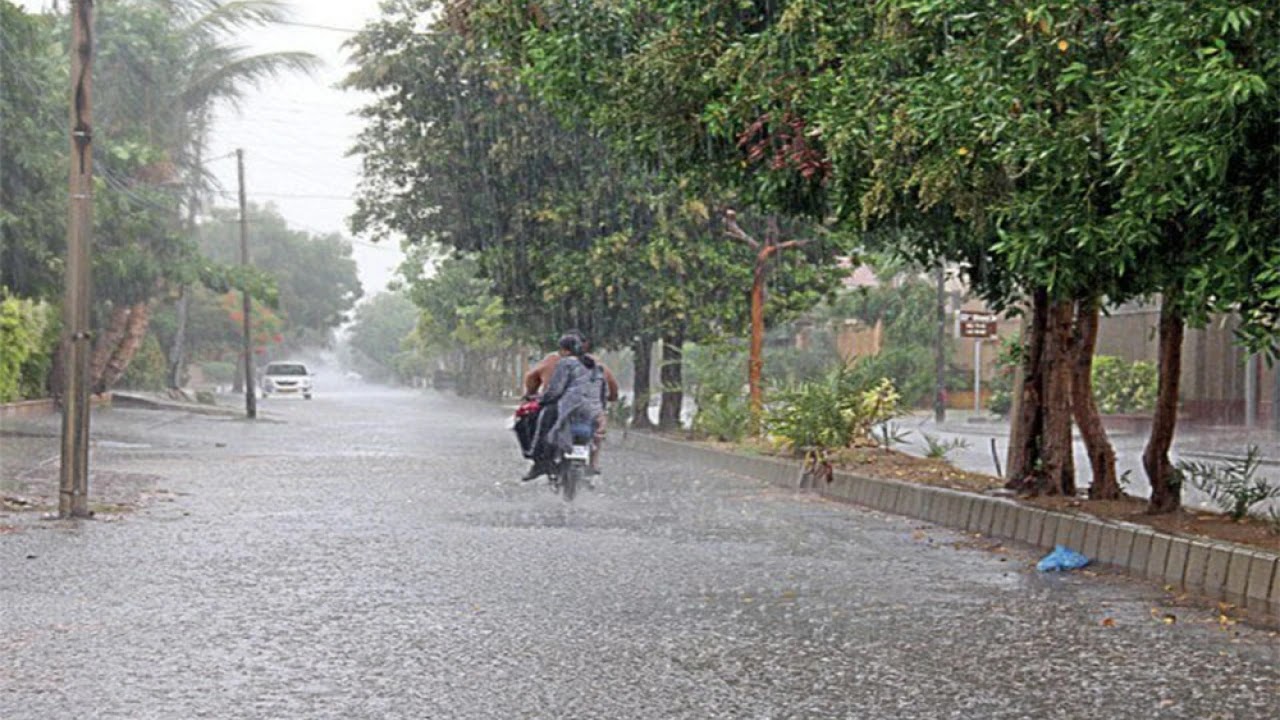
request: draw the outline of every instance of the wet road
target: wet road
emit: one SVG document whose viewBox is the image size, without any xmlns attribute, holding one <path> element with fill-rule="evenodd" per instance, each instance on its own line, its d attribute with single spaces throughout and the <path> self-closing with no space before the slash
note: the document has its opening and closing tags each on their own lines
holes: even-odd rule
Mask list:
<svg viewBox="0 0 1280 720">
<path fill-rule="evenodd" d="M 76 525 L 34 519 L 32 512 L 0 518 L 0 718 L 1263 718 L 1280 716 L 1280 640 L 1264 629 L 1219 625 L 1216 612 L 1164 604 L 1169 596 L 1154 586 L 1105 575 L 1036 576 L 1028 554 L 904 519 L 779 491 L 758 482 L 614 448 L 599 488 L 568 507 L 541 486 L 516 481 L 523 468 L 501 409 L 432 393 L 355 391 L 264 403 L 265 423 L 120 409 L 97 416 L 94 468 L 142 509 Z M 26 442 L 22 460 L 6 459 L 5 474 L 45 478 L 49 469 L 17 467 L 39 457 L 27 438 L 0 438 L 0 449 Z"/>
</svg>

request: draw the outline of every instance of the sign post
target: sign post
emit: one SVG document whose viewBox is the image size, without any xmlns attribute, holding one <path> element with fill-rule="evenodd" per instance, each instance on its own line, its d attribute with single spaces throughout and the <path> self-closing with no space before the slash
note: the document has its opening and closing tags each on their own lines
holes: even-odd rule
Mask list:
<svg viewBox="0 0 1280 720">
<path fill-rule="evenodd" d="M 974 339 L 974 415 L 981 414 L 981 367 L 982 345 L 984 339 L 996 336 L 998 327 L 998 319 L 996 314 L 961 311 L 959 315 L 959 322 L 960 336 Z"/>
</svg>

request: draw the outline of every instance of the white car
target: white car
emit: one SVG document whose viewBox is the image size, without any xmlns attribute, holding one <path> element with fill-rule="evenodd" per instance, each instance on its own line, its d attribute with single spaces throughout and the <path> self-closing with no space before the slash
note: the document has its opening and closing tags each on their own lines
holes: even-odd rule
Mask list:
<svg viewBox="0 0 1280 720">
<path fill-rule="evenodd" d="M 312 397 L 313 387 L 313 375 L 303 362 L 273 362 L 268 364 L 264 370 L 261 383 L 262 398 L 266 398 L 272 395 L 300 395 L 309 401 Z"/>
</svg>

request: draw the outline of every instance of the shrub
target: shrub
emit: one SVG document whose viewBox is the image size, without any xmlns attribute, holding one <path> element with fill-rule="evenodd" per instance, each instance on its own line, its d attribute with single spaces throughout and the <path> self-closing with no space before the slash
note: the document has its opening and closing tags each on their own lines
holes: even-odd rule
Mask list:
<svg viewBox="0 0 1280 720">
<path fill-rule="evenodd" d="M 744 385 L 746 378 L 746 358 L 744 352 L 729 346 L 699 346 L 688 348 L 683 359 L 688 375 L 688 387 L 696 407 L 691 427 L 695 432 L 725 441 L 736 442 L 746 436 L 750 423 L 750 408 Z"/>
<path fill-rule="evenodd" d="M 7 402 L 40 394 L 56 342 L 56 325 L 51 308 L 47 303 L 6 295 L 0 295 L 0 402 Z"/>
<path fill-rule="evenodd" d="M 1221 465 L 1183 461 L 1178 463 L 1177 469 L 1183 480 L 1205 493 L 1225 512 L 1235 521 L 1242 519 L 1253 505 L 1280 496 L 1280 486 L 1271 485 L 1266 479 L 1253 477 L 1260 466 L 1260 450 L 1256 445 L 1249 447 L 1245 459 Z"/>
<path fill-rule="evenodd" d="M 1157 393 L 1158 371 L 1153 363 L 1141 361 L 1129 363 L 1119 358 L 1110 356 L 1097 356 L 1094 360 L 1092 373 L 1093 393 L 1101 413 L 1107 414 L 1147 412 L 1153 408 Z"/>
<path fill-rule="evenodd" d="M 900 398 L 891 380 L 883 377 L 873 384 L 867 383 L 855 369 L 840 368 L 820 380 L 799 383 L 777 393 L 767 419 L 770 432 L 786 441 L 794 450 L 813 448 L 822 450 L 846 447 L 858 442 L 874 442 L 872 435 L 874 429 L 900 413 Z"/>
<path fill-rule="evenodd" d="M 927 446 L 926 457 L 934 459 L 947 460 L 950 452 L 959 449 L 966 449 L 970 447 L 969 443 L 965 440 L 961 438 L 957 438 L 950 440 L 942 440 L 938 437 L 927 433 L 922 433 Z"/>
</svg>

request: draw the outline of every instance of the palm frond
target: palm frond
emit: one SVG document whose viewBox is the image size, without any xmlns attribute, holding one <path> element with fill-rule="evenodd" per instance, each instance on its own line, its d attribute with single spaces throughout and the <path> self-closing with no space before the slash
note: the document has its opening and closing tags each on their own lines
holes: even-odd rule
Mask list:
<svg viewBox="0 0 1280 720">
<path fill-rule="evenodd" d="M 183 95 L 184 107 L 194 108 L 216 100 L 226 100 L 238 109 L 238 105 L 247 87 L 257 87 L 265 80 L 292 72 L 313 73 L 322 62 L 315 55 L 303 52 L 282 52 L 253 55 L 241 55 L 232 48 L 223 50 L 233 50 L 223 57 L 224 62 L 202 65 L 188 83 Z"/>
<path fill-rule="evenodd" d="M 234 0 L 230 2 L 214 2 L 196 0 L 192 5 L 198 10 L 189 19 L 187 33 L 196 38 L 211 38 L 220 36 L 226 33 L 249 28 L 274 24 L 288 20 L 290 16 L 289 7 L 284 3 L 277 0 Z"/>
</svg>

